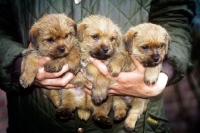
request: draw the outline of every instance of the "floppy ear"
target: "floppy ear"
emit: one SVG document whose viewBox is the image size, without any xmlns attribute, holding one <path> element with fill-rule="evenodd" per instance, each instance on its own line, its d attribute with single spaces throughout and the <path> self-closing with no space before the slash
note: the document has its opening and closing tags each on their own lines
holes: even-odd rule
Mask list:
<svg viewBox="0 0 200 133">
<path fill-rule="evenodd" d="M 123 37 L 123 41 L 125 45 L 127 51 L 131 54 L 132 52 L 133 38 L 136 37 L 137 33 L 137 31 L 130 29 L 132 30 L 130 30 L 126 33 L 125 34 Z"/>
<path fill-rule="evenodd" d="M 167 54 L 168 53 L 168 49 L 171 42 L 171 39 L 169 35 L 167 34 L 166 36 L 168 43 L 165 49 L 165 53 Z"/>
<path fill-rule="evenodd" d="M 37 38 L 39 31 L 38 32 L 38 27 L 35 25 L 33 25 L 29 32 L 29 41 L 32 43 L 34 47 L 37 47 L 38 43 L 37 45 Z"/>
<path fill-rule="evenodd" d="M 86 24 L 78 24 L 77 29 L 77 35 L 81 42 L 83 40 L 84 32 L 86 28 Z"/>
<path fill-rule="evenodd" d="M 77 34 L 77 26 L 75 22 L 73 22 L 75 21 L 70 18 L 68 18 L 67 21 L 69 21 L 72 26 L 74 30 L 73 35 L 76 36 Z"/>
</svg>

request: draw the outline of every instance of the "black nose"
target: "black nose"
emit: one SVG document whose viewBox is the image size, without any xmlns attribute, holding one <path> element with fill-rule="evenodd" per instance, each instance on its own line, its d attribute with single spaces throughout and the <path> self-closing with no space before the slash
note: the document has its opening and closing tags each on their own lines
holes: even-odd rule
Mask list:
<svg viewBox="0 0 200 133">
<path fill-rule="evenodd" d="M 64 47 L 60 47 L 59 50 L 61 53 L 65 52 L 65 48 Z"/>
<path fill-rule="evenodd" d="M 152 58 L 154 62 L 158 62 L 159 58 L 159 56 L 155 55 L 157 56 L 153 56 Z"/>
<path fill-rule="evenodd" d="M 103 53 L 107 53 L 108 52 L 108 48 L 106 47 L 102 47 L 102 49 Z"/>
</svg>

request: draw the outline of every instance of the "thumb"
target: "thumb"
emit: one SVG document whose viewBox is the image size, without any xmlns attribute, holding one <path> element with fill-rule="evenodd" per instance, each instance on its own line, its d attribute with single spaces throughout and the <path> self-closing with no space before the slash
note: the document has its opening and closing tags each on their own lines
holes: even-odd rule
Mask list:
<svg viewBox="0 0 200 133">
<path fill-rule="evenodd" d="M 89 59 L 94 66 L 104 75 L 109 75 L 108 69 L 106 65 L 99 60 L 95 59 L 96 58 L 89 57 Z"/>
<path fill-rule="evenodd" d="M 134 63 L 136 68 L 134 68 L 141 72 L 144 72 L 145 70 L 144 66 L 136 59 L 134 55 L 131 54 L 131 58 Z"/>
</svg>

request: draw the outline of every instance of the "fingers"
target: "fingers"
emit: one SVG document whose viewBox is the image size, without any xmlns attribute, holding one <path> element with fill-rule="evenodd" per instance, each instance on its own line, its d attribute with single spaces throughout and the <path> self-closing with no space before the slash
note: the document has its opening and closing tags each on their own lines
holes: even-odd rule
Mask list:
<svg viewBox="0 0 200 133">
<path fill-rule="evenodd" d="M 132 59 L 135 65 L 137 70 L 141 72 L 144 72 L 145 70 L 144 66 L 136 59 L 134 55 L 131 55 L 131 59 Z"/>
<path fill-rule="evenodd" d="M 99 60 L 95 59 L 91 57 L 89 57 L 89 59 L 96 68 L 104 75 L 108 77 L 110 76 L 110 73 L 109 73 L 106 65 Z"/>
<path fill-rule="evenodd" d="M 37 82 L 40 82 L 39 83 L 44 85 L 47 86 L 53 86 L 51 85 L 55 86 L 59 86 L 64 87 L 70 80 L 74 78 L 74 75 L 71 73 L 69 72 L 64 75 L 58 78 L 56 78 L 52 79 L 54 78 L 50 79 L 51 78 L 45 79 L 40 81 L 41 80 L 37 80 Z"/>
<path fill-rule="evenodd" d="M 50 79 L 51 79 L 59 77 L 69 70 L 68 64 L 67 64 L 65 65 L 64 65 L 61 71 L 52 73 L 48 72 L 47 73 L 44 69 L 44 67 L 40 67 L 38 71 L 38 75 L 37 73 L 36 78 L 37 80 Z"/>
</svg>

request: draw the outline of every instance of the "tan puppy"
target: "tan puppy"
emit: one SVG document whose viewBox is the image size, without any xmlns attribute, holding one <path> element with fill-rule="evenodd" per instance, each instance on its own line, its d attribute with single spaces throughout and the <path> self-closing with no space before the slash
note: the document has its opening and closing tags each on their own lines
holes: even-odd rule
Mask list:
<svg viewBox="0 0 200 133">
<path fill-rule="evenodd" d="M 69 66 L 69 71 L 70 71 L 75 74 L 78 72 L 81 65 L 80 62 L 80 50 L 78 46 L 78 41 L 75 36 L 77 31 L 76 25 L 74 21 L 63 14 L 47 14 L 49 15 L 45 15 L 34 24 L 31 28 L 29 32 L 29 37 L 30 41 L 33 45 L 33 48 L 25 50 L 23 53 L 23 68 L 20 80 L 21 85 L 25 88 L 31 86 L 37 73 L 38 67 L 38 60 L 42 57 L 46 56 L 51 58 L 52 60 L 45 64 L 45 70 L 49 72 L 56 72 L 61 70 L 63 66 L 66 62 Z M 56 106 L 60 106 L 59 94 L 57 90 L 48 90 L 44 89 L 44 93 L 46 94 L 49 99 L 53 98 L 52 100 Z"/>
<path fill-rule="evenodd" d="M 92 100 L 96 103 L 100 103 L 104 100 L 105 100 L 108 94 L 108 90 L 111 84 L 116 81 L 111 81 L 101 74 L 97 68 L 92 65 L 89 60 L 88 61 L 89 56 L 96 58 L 100 60 L 105 64 L 106 64 L 108 68 L 110 73 L 114 76 L 118 76 L 118 74 L 122 71 L 129 71 L 129 67 L 124 67 L 126 63 L 128 65 L 130 60 L 126 60 L 125 56 L 127 56 L 127 52 L 122 42 L 122 36 L 119 28 L 109 19 L 105 17 L 98 15 L 93 15 L 83 20 L 82 23 L 78 25 L 78 35 L 80 39 L 81 43 L 80 44 L 82 53 L 82 57 L 81 62 L 84 69 L 86 73 L 86 77 L 90 79 L 94 79 L 92 82 L 93 86 L 92 93 Z"/>
<path fill-rule="evenodd" d="M 85 76 L 87 79 L 81 76 L 84 76 L 79 73 L 75 78 L 77 82 L 82 82 L 86 83 L 92 82 L 93 89 L 92 90 L 92 97 L 84 92 L 82 87 L 80 85 L 79 87 L 66 90 L 62 90 L 62 104 L 57 110 L 57 114 L 62 118 L 68 118 L 73 111 L 78 107 L 78 114 L 81 119 L 86 120 L 89 118 L 91 111 L 94 120 L 98 122 L 102 123 L 106 125 L 110 125 L 111 121 L 108 116 L 109 111 L 112 107 L 113 99 L 112 97 L 107 97 L 107 91 L 110 85 L 110 84 L 115 81 L 111 81 L 101 74 L 97 68 L 93 66 L 88 59 L 90 55 L 91 56 L 98 59 L 102 60 L 108 67 L 112 75 L 116 76 L 122 71 L 130 71 L 131 66 L 127 66 L 131 60 L 126 59 L 125 57 L 128 56 L 128 52 L 126 51 L 122 41 L 122 36 L 120 31 L 118 27 L 109 19 L 105 17 L 98 15 L 93 15 L 84 19 L 78 26 L 78 36 L 80 40 L 81 54 L 81 62 L 83 71 L 85 71 Z M 124 118 L 126 114 L 126 106 L 123 113 L 123 116 L 120 111 L 115 115 L 120 119 Z M 74 92 L 73 96 L 69 97 L 68 93 L 69 91 Z M 119 98 L 119 102 L 124 100 L 120 99 Z M 127 67 L 122 67 L 126 64 Z"/>
<path fill-rule="evenodd" d="M 149 23 L 145 23 L 139 25 L 135 27 L 130 28 L 124 36 L 123 39 L 128 52 L 134 55 L 135 57 L 145 68 L 144 82 L 149 85 L 152 85 L 157 82 L 158 76 L 160 72 L 162 67 L 162 63 L 168 51 L 168 46 L 170 42 L 170 38 L 166 30 L 162 27 L 161 26 Z M 125 120 L 125 129 L 131 132 L 134 128 L 137 120 L 146 108 L 149 100 L 148 99 L 136 98 L 136 97 L 131 99 L 125 100 L 126 104 L 131 107 L 128 114 L 127 118 Z"/>
</svg>

